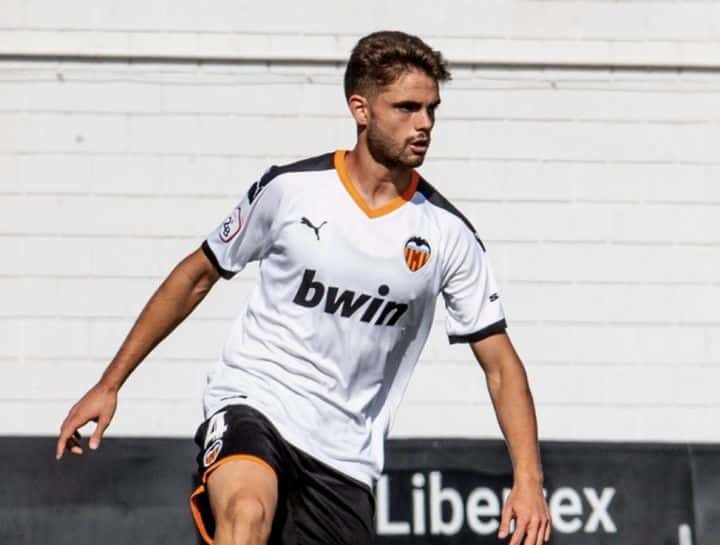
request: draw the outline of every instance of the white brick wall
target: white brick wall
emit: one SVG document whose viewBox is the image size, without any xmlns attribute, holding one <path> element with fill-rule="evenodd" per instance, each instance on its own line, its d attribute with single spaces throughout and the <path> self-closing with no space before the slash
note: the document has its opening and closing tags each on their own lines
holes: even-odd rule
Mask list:
<svg viewBox="0 0 720 545">
<path fill-rule="evenodd" d="M 652 53 L 649 63 L 694 66 L 720 43 L 720 12 L 713 2 L 587 2 L 464 2 L 416 4 L 416 16 L 403 23 L 402 2 L 349 14 L 341 3 L 305 2 L 302 7 L 229 1 L 200 12 L 161 2 L 140 5 L 79 1 L 61 8 L 34 1 L 2 2 L 0 13 L 0 53 L 66 55 L 75 46 L 108 54 L 113 47 L 128 54 L 203 57 L 228 46 L 227 57 L 291 58 L 295 63 L 67 61 L 60 58 L 0 60 L 0 364 L 4 379 L 0 383 L 0 433 L 53 434 L 70 404 L 96 379 L 149 295 L 175 263 L 193 249 L 267 165 L 352 145 L 353 131 L 341 94 L 342 65 L 302 63 L 308 57 L 343 59 L 356 36 L 374 28 L 400 26 L 422 34 L 456 60 L 498 63 L 497 68 L 457 67 L 454 81 L 445 88 L 431 155 L 422 173 L 465 212 L 487 242 L 502 289 L 513 338 L 526 362 L 537 404 L 542 438 L 574 439 L 718 441 L 718 431 L 705 424 L 720 416 L 720 402 L 713 392 L 720 376 L 720 159 L 720 71 L 613 69 L 615 65 L 633 65 Z M 204 371 L 213 363 L 239 301 L 253 288 L 254 266 L 232 282 L 219 284 L 203 305 L 128 381 L 112 434 L 189 436 L 199 420 Z M 495 437 L 499 434 L 480 372 L 466 347 L 447 345 L 439 306 L 436 326 L 394 427 L 394 435 Z M 606 68 L 499 66 L 529 59 L 541 65 L 606 62 Z"/>
<path fill-rule="evenodd" d="M 0 53 L 170 57 L 177 56 L 259 59 L 307 59 L 344 60 L 358 36 L 378 28 L 401 28 L 427 37 L 456 61 L 522 64 L 586 64 L 704 66 L 718 66 L 720 55 L 720 6 L 711 0 L 702 1 L 506 0 L 451 0 L 443 2 L 401 0 L 389 3 L 381 0 L 366 0 L 361 10 L 350 3 L 310 0 L 295 4 L 286 1 L 254 2 L 249 0 L 215 1 L 211 7 L 199 3 L 158 0 L 151 3 L 132 0 L 119 4 L 110 0 L 75 0 L 70 7 L 41 0 L 5 0 L 0 7 Z"/>
</svg>

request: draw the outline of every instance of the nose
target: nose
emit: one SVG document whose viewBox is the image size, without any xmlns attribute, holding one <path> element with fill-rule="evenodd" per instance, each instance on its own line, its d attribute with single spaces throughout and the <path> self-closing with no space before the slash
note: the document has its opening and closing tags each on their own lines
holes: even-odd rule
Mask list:
<svg viewBox="0 0 720 545">
<path fill-rule="evenodd" d="M 416 129 L 425 131 L 429 132 L 432 128 L 434 124 L 434 112 L 426 108 L 421 108 L 417 113 Z"/>
</svg>

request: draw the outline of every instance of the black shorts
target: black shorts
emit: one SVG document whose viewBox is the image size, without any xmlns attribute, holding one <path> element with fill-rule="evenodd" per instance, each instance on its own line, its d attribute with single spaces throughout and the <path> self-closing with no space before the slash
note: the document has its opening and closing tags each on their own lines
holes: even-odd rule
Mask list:
<svg viewBox="0 0 720 545">
<path fill-rule="evenodd" d="M 264 415 L 248 406 L 232 405 L 215 414 L 198 428 L 195 439 L 200 449 L 197 459 L 199 468 L 197 486 L 190 499 L 192 514 L 201 536 L 208 544 L 212 543 L 215 526 L 205 486 L 209 474 L 225 461 L 244 458 L 271 467 L 278 479 L 278 503 L 268 545 L 369 545 L 373 539 L 374 498 L 366 485 L 339 472 L 287 443 Z"/>
</svg>

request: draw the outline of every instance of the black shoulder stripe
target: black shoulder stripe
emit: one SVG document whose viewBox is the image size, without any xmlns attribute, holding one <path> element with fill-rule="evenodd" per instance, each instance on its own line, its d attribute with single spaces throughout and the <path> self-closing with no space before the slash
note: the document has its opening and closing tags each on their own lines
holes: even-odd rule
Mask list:
<svg viewBox="0 0 720 545">
<path fill-rule="evenodd" d="M 248 199 L 251 204 L 261 190 L 274 179 L 282 174 L 292 172 L 301 172 L 330 170 L 334 168 L 333 157 L 334 153 L 327 153 L 322 155 L 305 159 L 285 165 L 278 166 L 274 165 L 270 167 L 260 179 L 252 185 L 248 191 Z"/>
<path fill-rule="evenodd" d="M 485 253 L 486 249 L 482 241 L 478 236 L 474 227 L 470 221 L 451 203 L 443 196 L 429 183 L 421 176 L 417 189 L 430 203 L 443 209 L 459 218 L 469 229 L 470 229 Z"/>
</svg>

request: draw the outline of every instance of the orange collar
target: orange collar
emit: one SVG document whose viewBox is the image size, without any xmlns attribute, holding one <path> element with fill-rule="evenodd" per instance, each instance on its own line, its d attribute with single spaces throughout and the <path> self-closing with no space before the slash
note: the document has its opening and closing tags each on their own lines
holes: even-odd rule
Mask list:
<svg viewBox="0 0 720 545">
<path fill-rule="evenodd" d="M 350 179 L 345 161 L 346 150 L 337 150 L 334 155 L 334 166 L 343 185 L 353 200 L 362 211 L 370 218 L 376 218 L 390 213 L 397 209 L 407 202 L 411 200 L 417 188 L 419 181 L 419 176 L 415 170 L 412 171 L 410 183 L 403 193 L 382 206 L 374 209 L 369 207 Z"/>
</svg>

